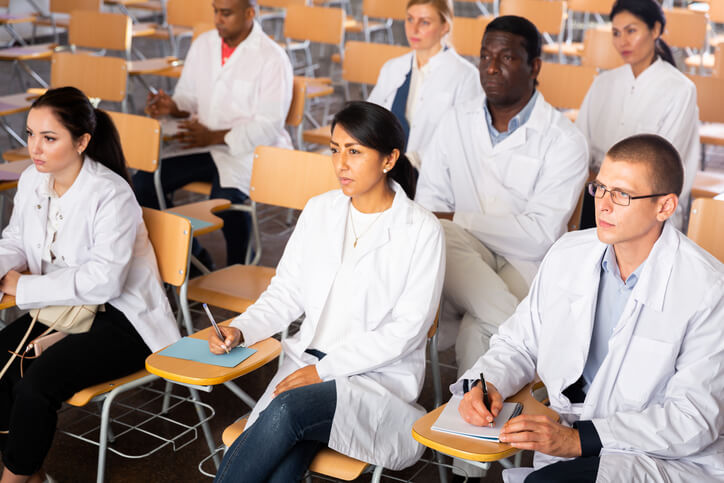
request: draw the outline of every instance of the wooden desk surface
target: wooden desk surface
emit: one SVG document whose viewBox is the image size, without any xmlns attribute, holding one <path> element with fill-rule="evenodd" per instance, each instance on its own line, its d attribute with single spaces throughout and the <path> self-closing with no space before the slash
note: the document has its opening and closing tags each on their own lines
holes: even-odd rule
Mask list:
<svg viewBox="0 0 724 483">
<path fill-rule="evenodd" d="M 38 96 L 26 93 L 21 93 L 3 96 L 0 96 L 0 116 L 5 116 L 27 111 L 31 108 L 32 103 Z"/>
<path fill-rule="evenodd" d="M 53 49 L 58 45 L 55 43 L 46 43 L 44 44 L 36 44 L 32 45 L 7 48 L 0 51 L 0 60 L 10 61 L 17 60 L 50 60 L 53 53 Z"/>
<path fill-rule="evenodd" d="M 276 358 L 281 353 L 281 343 L 275 339 L 269 338 L 249 347 L 257 350 L 257 352 L 237 366 L 230 368 L 210 365 L 198 362 L 163 356 L 157 352 L 146 358 L 146 370 L 167 380 L 203 386 L 221 384 L 253 371 Z M 195 333 L 190 337 L 207 340 L 213 328 L 209 327 Z M 229 319 L 220 325 L 227 325 L 232 321 Z"/>
<path fill-rule="evenodd" d="M 516 449 L 505 443 L 497 443 L 485 441 L 433 431 L 431 428 L 446 405 L 443 405 L 420 418 L 413 426 L 412 433 L 413 438 L 424 445 L 448 455 L 474 461 L 487 462 L 496 461 L 511 456 L 521 450 Z M 546 415 L 557 421 L 559 418 L 556 412 L 536 400 L 531 393 L 533 382 L 525 387 L 515 395 L 508 399 L 507 402 L 519 402 L 524 405 L 523 414 Z"/>
<path fill-rule="evenodd" d="M 183 61 L 171 56 L 169 57 L 128 61 L 127 64 L 129 75 L 146 75 L 151 74 L 171 77 L 180 76 L 180 73 L 183 68 Z"/>
<path fill-rule="evenodd" d="M 223 220 L 212 213 L 226 209 L 231 206 L 231 201 L 224 199 L 211 199 L 174 207 L 167 209 L 166 211 L 186 217 L 195 219 L 205 223 L 203 227 L 195 227 L 192 220 L 193 236 L 199 236 L 223 228 Z M 169 167 L 173 163 L 168 163 Z"/>
<path fill-rule="evenodd" d="M 15 296 L 13 296 L 5 294 L 0 302 L 0 310 L 4 310 L 15 306 L 16 305 L 16 301 Z"/>
</svg>

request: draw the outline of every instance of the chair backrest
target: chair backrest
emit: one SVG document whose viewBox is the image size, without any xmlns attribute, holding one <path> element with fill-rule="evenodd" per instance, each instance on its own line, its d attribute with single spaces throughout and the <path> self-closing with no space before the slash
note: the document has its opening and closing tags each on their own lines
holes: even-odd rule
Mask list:
<svg viewBox="0 0 724 483">
<path fill-rule="evenodd" d="M 104 0 L 50 0 L 49 5 L 49 12 L 56 13 L 69 14 L 73 11 L 78 10 L 85 10 L 100 11 Z"/>
<path fill-rule="evenodd" d="M 147 172 L 155 172 L 159 165 L 158 161 L 161 142 L 161 130 L 159 121 L 149 117 L 131 114 L 107 111 L 118 131 L 127 167 Z"/>
<path fill-rule="evenodd" d="M 291 5 L 306 5 L 306 0 L 258 0 L 257 2 L 259 6 L 273 8 L 285 8 Z"/>
<path fill-rule="evenodd" d="M 177 287 L 182 285 L 186 281 L 188 269 L 189 246 L 192 238 L 192 231 L 190 221 L 182 216 L 171 213 L 143 207 L 143 216 L 152 246 L 153 245 L 161 277 L 164 282 Z"/>
<path fill-rule="evenodd" d="M 688 234 L 689 238 L 706 250 L 722 262 L 724 262 L 724 224 L 724 200 L 720 200 L 708 198 L 698 198 L 693 201 L 689 219 Z"/>
<path fill-rule="evenodd" d="M 722 94 L 724 91 L 724 79 L 721 79 L 709 76 L 691 75 L 687 75 L 695 84 L 697 92 L 697 103 L 699 110 L 699 121 L 706 122 L 720 123 L 724 122 L 724 97 Z"/>
<path fill-rule="evenodd" d="M 362 14 L 368 17 L 386 19 L 400 20 L 405 21 L 407 13 L 406 5 L 408 0 L 363 0 L 362 5 Z"/>
<path fill-rule="evenodd" d="M 682 8 L 674 8 L 670 9 L 665 9 L 666 25 L 665 31 L 662 37 L 670 47 L 685 48 L 690 48 L 702 50 L 706 47 L 707 39 L 707 18 L 706 14 Z"/>
<path fill-rule="evenodd" d="M 294 5 L 287 8 L 284 26 L 284 36 L 288 39 L 301 41 L 307 40 L 318 43 L 339 45 L 343 42 L 345 13 L 341 8 L 317 7 L 311 7 Z"/>
<path fill-rule="evenodd" d="M 51 87 L 73 86 L 81 90 L 89 97 L 97 97 L 105 101 L 120 102 L 125 99 L 127 86 L 127 68 L 125 59 L 114 57 L 105 57 L 82 54 L 75 54 L 67 52 L 53 53 L 51 64 Z"/>
<path fill-rule="evenodd" d="M 385 62 L 391 59 L 405 54 L 410 51 L 409 47 L 405 47 L 397 45 L 382 44 L 357 41 L 348 41 L 345 45 L 345 53 L 342 68 L 342 77 L 345 81 L 357 83 L 373 85 L 377 82 L 380 71 Z"/>
<path fill-rule="evenodd" d="M 479 57 L 481 49 L 483 35 L 486 28 L 493 18 L 484 16 L 480 16 L 476 18 L 462 17 L 454 17 L 451 37 L 451 41 L 455 49 L 460 55 L 472 57 Z"/>
<path fill-rule="evenodd" d="M 596 67 L 543 62 L 538 78 L 539 84 L 538 89 L 547 101 L 556 108 L 565 109 L 579 109 L 597 73 Z"/>
<path fill-rule="evenodd" d="M 709 8 L 708 15 L 711 22 L 720 24 L 724 23 L 724 0 L 709 0 Z"/>
<path fill-rule="evenodd" d="M 570 217 L 567 226 L 569 231 L 578 231 L 581 227 L 581 222 L 584 199 L 587 194 L 587 188 L 588 184 L 594 180 L 596 176 L 596 171 L 589 171 L 589 175 L 583 188 L 573 212 Z"/>
<path fill-rule="evenodd" d="M 296 209 L 303 209 L 309 199 L 317 195 L 339 188 L 339 184 L 333 168 L 330 156 L 310 152 L 306 152 L 273 147 L 260 146 L 255 149 L 249 195 L 254 202 Z"/>
<path fill-rule="evenodd" d="M 715 49 L 714 58 L 714 66 L 712 70 L 712 76 L 720 79 L 724 79 L 724 49 L 721 45 L 717 45 Z"/>
<path fill-rule="evenodd" d="M 302 77 L 294 77 L 293 86 L 293 94 L 292 99 L 285 123 L 287 126 L 296 127 L 300 125 L 303 121 L 306 95 L 306 80 Z"/>
<path fill-rule="evenodd" d="M 500 15 L 515 15 L 527 18 L 535 25 L 541 33 L 545 33 L 557 35 L 562 31 L 565 12 L 565 2 L 562 0 L 501 0 L 500 7 Z"/>
<path fill-rule="evenodd" d="M 214 23 L 198 23 L 193 26 L 192 41 L 195 40 L 198 36 L 208 31 L 216 29 Z"/>
<path fill-rule="evenodd" d="M 606 70 L 612 69 L 620 66 L 624 64 L 623 59 L 613 45 L 613 35 L 610 27 L 602 27 L 600 28 L 592 28 L 586 31 L 584 37 L 584 45 L 581 60 L 582 65 L 595 67 L 599 69 Z"/>
<path fill-rule="evenodd" d="M 568 12 L 581 12 L 596 13 L 602 15 L 609 15 L 614 4 L 615 0 L 567 0 Z"/>
<path fill-rule="evenodd" d="M 130 17 L 122 14 L 109 13 L 87 10 L 74 10 L 71 15 L 68 32 L 68 41 L 70 45 L 94 49 L 108 49 L 126 52 L 130 52 L 132 37 L 132 22 Z"/>
<path fill-rule="evenodd" d="M 204 23 L 214 25 L 214 12 L 211 3 L 206 0 L 168 0 L 166 8 L 167 10 L 167 23 L 170 25 L 192 28 L 197 24 Z"/>
</svg>

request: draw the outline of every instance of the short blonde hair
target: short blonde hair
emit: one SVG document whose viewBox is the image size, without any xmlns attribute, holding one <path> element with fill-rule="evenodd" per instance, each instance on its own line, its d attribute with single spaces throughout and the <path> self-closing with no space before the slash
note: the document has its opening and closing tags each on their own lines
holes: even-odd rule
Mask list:
<svg viewBox="0 0 724 483">
<path fill-rule="evenodd" d="M 437 10 L 442 22 L 448 24 L 449 28 L 448 33 L 444 39 L 443 37 L 443 42 L 447 42 L 447 41 L 452 33 L 454 12 L 453 0 L 408 0 L 406 7 L 408 10 L 411 6 L 418 5 L 430 5 Z"/>
</svg>

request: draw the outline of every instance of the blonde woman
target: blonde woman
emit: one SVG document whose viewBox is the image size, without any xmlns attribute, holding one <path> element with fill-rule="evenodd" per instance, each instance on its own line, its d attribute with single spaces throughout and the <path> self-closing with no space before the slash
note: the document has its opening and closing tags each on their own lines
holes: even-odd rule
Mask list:
<svg viewBox="0 0 724 483">
<path fill-rule="evenodd" d="M 442 114 L 455 104 L 471 100 L 482 94 L 478 72 L 475 66 L 458 55 L 448 42 L 452 27 L 453 9 L 453 0 L 409 0 L 407 4 L 407 17 L 405 23 L 405 33 L 412 52 L 389 61 L 382 67 L 377 83 L 368 100 L 387 108 L 397 116 L 407 135 L 407 155 L 414 167 L 419 170 L 422 162 L 418 153 L 424 151 Z"/>
</svg>

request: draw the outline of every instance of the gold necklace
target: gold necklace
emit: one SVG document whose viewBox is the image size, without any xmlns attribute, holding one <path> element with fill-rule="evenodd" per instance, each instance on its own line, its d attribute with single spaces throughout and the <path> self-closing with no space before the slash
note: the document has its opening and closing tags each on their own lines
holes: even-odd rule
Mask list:
<svg viewBox="0 0 724 483">
<path fill-rule="evenodd" d="M 358 240 L 367 233 L 379 218 L 383 215 L 386 210 L 379 213 L 379 214 L 367 228 L 365 231 L 358 236 L 355 228 L 353 219 L 351 201 L 350 203 L 350 207 L 348 212 L 353 232 L 355 239 L 353 244 L 353 248 L 356 248 Z"/>
</svg>

